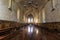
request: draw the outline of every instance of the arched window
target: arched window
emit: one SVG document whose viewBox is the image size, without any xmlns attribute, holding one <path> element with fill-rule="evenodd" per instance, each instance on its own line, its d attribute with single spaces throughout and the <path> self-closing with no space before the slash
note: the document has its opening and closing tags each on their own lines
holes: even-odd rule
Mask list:
<svg viewBox="0 0 60 40">
<path fill-rule="evenodd" d="M 34 20 L 33 15 L 29 14 L 31 15 L 28 15 L 27 19 L 28 23 L 33 23 L 33 18 Z"/>
</svg>

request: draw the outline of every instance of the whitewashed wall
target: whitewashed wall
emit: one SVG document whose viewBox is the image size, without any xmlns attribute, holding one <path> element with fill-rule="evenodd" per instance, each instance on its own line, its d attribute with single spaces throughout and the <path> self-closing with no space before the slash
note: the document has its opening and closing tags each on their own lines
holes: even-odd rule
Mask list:
<svg viewBox="0 0 60 40">
<path fill-rule="evenodd" d="M 17 6 L 15 2 L 12 3 L 12 10 L 11 12 L 8 8 L 9 0 L 0 0 L 0 20 L 5 20 L 14 21 L 18 21 L 17 18 L 17 12 L 16 12 L 18 7 Z"/>
</svg>

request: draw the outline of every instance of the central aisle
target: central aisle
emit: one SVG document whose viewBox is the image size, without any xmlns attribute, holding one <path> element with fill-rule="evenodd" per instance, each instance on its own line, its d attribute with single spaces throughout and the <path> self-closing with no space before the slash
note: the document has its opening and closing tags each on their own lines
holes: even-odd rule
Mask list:
<svg viewBox="0 0 60 40">
<path fill-rule="evenodd" d="M 20 40 L 60 40 L 59 36 L 55 33 L 47 31 L 37 26 L 31 25 L 32 24 L 25 26 L 20 29 Z"/>
</svg>

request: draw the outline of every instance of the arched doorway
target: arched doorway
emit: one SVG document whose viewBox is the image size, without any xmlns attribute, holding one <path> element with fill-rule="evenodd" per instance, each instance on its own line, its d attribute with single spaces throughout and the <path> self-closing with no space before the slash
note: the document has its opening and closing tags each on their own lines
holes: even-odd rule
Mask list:
<svg viewBox="0 0 60 40">
<path fill-rule="evenodd" d="M 32 14 L 29 14 L 27 17 L 27 22 L 29 23 L 33 23 L 34 22 L 34 18 Z"/>
</svg>

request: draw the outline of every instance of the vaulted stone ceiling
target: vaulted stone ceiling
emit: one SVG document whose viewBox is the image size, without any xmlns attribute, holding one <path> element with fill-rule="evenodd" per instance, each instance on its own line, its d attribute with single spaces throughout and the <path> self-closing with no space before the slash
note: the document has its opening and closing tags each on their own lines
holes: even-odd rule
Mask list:
<svg viewBox="0 0 60 40">
<path fill-rule="evenodd" d="M 47 2 L 49 0 L 15 0 L 15 1 L 18 5 L 20 8 L 20 14 L 23 19 L 23 20 L 27 22 L 27 18 L 29 14 L 30 16 L 30 14 L 33 15 L 35 21 L 37 18 L 38 20 L 42 19 L 40 17 L 42 16 L 40 15 L 39 14 L 39 13 L 42 8 Z M 39 17 L 40 19 L 38 19 Z"/>
<path fill-rule="evenodd" d="M 45 5 L 48 0 L 15 0 L 19 5 L 21 7 L 25 9 L 26 8 L 32 7 L 35 8 L 40 8 L 44 5 Z"/>
</svg>

